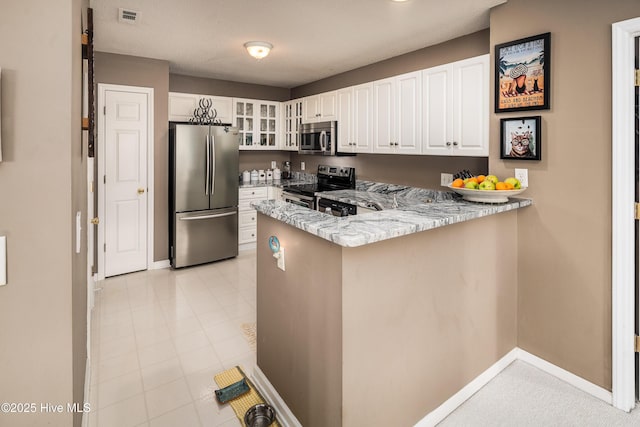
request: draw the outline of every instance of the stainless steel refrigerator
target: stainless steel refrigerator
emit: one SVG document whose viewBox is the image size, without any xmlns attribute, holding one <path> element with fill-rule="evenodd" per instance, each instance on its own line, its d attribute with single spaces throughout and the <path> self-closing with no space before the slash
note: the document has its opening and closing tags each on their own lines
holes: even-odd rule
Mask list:
<svg viewBox="0 0 640 427">
<path fill-rule="evenodd" d="M 170 260 L 172 267 L 177 268 L 238 256 L 238 193 L 239 171 L 239 134 L 237 128 L 226 126 L 213 126 L 184 124 L 169 122 L 169 142 Z"/>
</svg>

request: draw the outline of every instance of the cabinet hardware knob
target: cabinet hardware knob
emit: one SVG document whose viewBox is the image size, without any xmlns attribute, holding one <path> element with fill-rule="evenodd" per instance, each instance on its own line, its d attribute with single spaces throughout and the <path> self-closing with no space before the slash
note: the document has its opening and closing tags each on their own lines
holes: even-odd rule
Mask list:
<svg viewBox="0 0 640 427">
<path fill-rule="evenodd" d="M 446 144 L 447 146 L 451 146 L 451 142 L 447 141 Z"/>
<path fill-rule="evenodd" d="M 459 145 L 458 144 L 458 142 L 454 141 L 453 144 L 455 146 Z"/>
<path fill-rule="evenodd" d="M 138 188 L 137 193 L 141 195 L 142 194 L 146 191 L 145 190 L 144 188 Z"/>
</svg>

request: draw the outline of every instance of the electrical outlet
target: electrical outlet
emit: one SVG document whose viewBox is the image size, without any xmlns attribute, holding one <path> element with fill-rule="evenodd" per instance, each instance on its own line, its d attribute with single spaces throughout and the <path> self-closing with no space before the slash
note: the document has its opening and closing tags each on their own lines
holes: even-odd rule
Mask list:
<svg viewBox="0 0 640 427">
<path fill-rule="evenodd" d="M 520 169 L 516 168 L 514 174 L 515 174 L 515 178 L 519 180 L 521 184 L 521 187 L 528 187 L 528 169 Z"/>
<path fill-rule="evenodd" d="M 453 182 L 453 174 L 445 173 L 441 173 L 441 184 L 442 186 L 446 186 Z"/>
<path fill-rule="evenodd" d="M 305 169 L 305 162 L 301 162 L 301 171 L 304 171 Z"/>
</svg>

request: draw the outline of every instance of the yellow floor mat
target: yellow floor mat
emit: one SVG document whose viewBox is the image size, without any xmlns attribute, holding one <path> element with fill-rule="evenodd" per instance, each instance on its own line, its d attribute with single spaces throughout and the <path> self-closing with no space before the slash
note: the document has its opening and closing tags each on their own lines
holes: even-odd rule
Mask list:
<svg viewBox="0 0 640 427">
<path fill-rule="evenodd" d="M 247 377 L 247 383 L 251 391 L 228 402 L 232 407 L 239 420 L 244 427 L 244 417 L 246 412 L 252 407 L 257 404 L 266 403 L 262 397 L 255 388 L 249 379 Z M 214 376 L 214 380 L 221 389 L 241 380 L 246 377 L 246 376 L 239 366 L 237 366 Z M 276 427 L 281 427 L 277 419 L 270 425 Z"/>
</svg>

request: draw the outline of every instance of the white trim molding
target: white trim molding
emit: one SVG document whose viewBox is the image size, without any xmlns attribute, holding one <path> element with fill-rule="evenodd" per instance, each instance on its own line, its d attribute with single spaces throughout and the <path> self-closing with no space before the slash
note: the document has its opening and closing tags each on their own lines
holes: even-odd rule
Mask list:
<svg viewBox="0 0 640 427">
<path fill-rule="evenodd" d="M 428 414 L 415 425 L 415 427 L 432 427 L 438 424 L 454 411 L 468 399 L 476 393 L 513 362 L 517 359 L 519 352 L 519 348 L 515 348 L 508 353 L 477 377 L 465 386 L 445 402 Z"/>
<path fill-rule="evenodd" d="M 588 381 L 526 351 L 516 347 L 508 353 L 451 397 L 419 421 L 414 427 L 431 427 L 435 426 L 456 410 L 461 405 L 468 399 L 490 382 L 494 378 L 514 361 L 519 360 L 527 363 L 601 400 L 612 405 L 612 393 Z"/>
<path fill-rule="evenodd" d="M 635 102 L 634 74 L 635 64 L 635 37 L 640 35 L 640 17 L 612 24 L 612 228 L 612 403 L 614 407 L 628 412 L 635 407 L 635 355 L 634 351 L 635 299 L 634 291 L 635 281 L 635 257 L 636 253 L 634 221 L 635 181 Z"/>
<path fill-rule="evenodd" d="M 253 374 L 250 378 L 253 384 L 268 403 L 274 407 L 278 419 L 283 427 L 302 427 L 302 425 L 288 407 L 284 401 L 264 374 L 257 365 L 253 369 Z"/>
<path fill-rule="evenodd" d="M 611 405 L 612 403 L 612 393 L 607 390 L 588 381 L 568 371 L 557 366 L 522 349 L 518 349 L 517 359 L 525 362 L 573 386 L 578 389 L 583 391 Z"/>
</svg>

